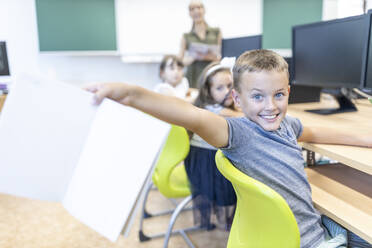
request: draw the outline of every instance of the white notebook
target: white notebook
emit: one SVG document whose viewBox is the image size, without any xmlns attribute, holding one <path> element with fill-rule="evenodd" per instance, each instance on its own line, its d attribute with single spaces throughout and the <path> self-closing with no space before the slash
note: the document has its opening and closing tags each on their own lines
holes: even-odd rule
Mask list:
<svg viewBox="0 0 372 248">
<path fill-rule="evenodd" d="M 61 202 L 68 212 L 82 222 L 114 242 L 124 227 L 128 227 L 128 222 L 145 183 L 150 174 L 158 153 L 170 129 L 170 125 L 141 112 L 106 99 L 98 106 L 91 105 L 93 94 L 73 86 L 60 83 L 35 80 L 15 81 L 8 96 L 0 116 L 0 192 L 35 199 Z"/>
</svg>

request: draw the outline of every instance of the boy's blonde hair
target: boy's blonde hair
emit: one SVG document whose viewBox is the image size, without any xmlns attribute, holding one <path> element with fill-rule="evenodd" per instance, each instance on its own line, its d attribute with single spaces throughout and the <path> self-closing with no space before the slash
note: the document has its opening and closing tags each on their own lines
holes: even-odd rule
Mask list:
<svg viewBox="0 0 372 248">
<path fill-rule="evenodd" d="M 239 93 L 240 91 L 241 77 L 244 72 L 251 72 L 270 71 L 274 70 L 280 72 L 285 72 L 289 79 L 288 65 L 284 58 L 278 54 L 270 50 L 261 49 L 259 50 L 253 50 L 247 51 L 240 55 L 235 64 L 233 68 L 233 73 L 234 87 Z"/>
</svg>

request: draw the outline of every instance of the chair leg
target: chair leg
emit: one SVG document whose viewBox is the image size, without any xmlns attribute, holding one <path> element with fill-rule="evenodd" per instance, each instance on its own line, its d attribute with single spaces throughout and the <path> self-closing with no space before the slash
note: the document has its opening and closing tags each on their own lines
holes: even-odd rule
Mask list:
<svg viewBox="0 0 372 248">
<path fill-rule="evenodd" d="M 171 217 L 167 232 L 166 233 L 164 241 L 164 246 L 162 247 L 167 248 L 168 246 L 171 233 L 172 235 L 172 230 L 176 220 L 179 215 L 179 214 L 184 208 L 192 199 L 192 197 L 191 195 L 187 197 L 179 204 L 178 205 L 174 211 Z M 194 247 L 191 242 L 191 240 L 187 237 L 186 233 L 182 230 L 181 230 L 178 232 L 182 235 L 189 247 Z M 195 227 L 194 230 L 199 229 L 201 229 L 199 227 Z"/>
<path fill-rule="evenodd" d="M 182 236 L 187 244 L 190 248 L 195 248 L 195 247 L 189 238 L 184 230 L 180 230 L 179 232 Z M 201 229 L 200 227 L 199 229 Z"/>
<path fill-rule="evenodd" d="M 156 212 L 158 213 L 149 213 L 146 209 L 146 205 L 149 193 L 151 192 L 149 191 L 157 190 L 157 189 L 152 182 L 150 182 L 145 192 L 143 204 L 142 209 L 142 213 L 143 219 L 149 218 L 157 216 L 161 216 L 171 214 L 173 213 L 174 209 L 172 209 Z M 171 198 L 166 198 L 176 207 L 178 204 L 176 200 Z M 189 208 L 185 208 L 182 210 L 191 210 L 194 208 L 190 207 Z M 142 219 L 141 221 L 141 228 L 142 226 Z"/>
<path fill-rule="evenodd" d="M 153 214 L 148 212 L 146 209 L 146 205 L 150 191 L 154 190 L 154 184 L 150 181 L 144 193 L 144 198 L 142 206 L 142 209 L 139 227 L 139 234 L 138 232 L 140 242 L 143 242 L 148 241 L 154 238 L 164 237 L 168 233 L 162 233 L 151 235 L 146 235 L 143 231 L 143 225 L 144 219 L 152 217 L 165 215 L 174 213 L 177 208 L 163 211 L 159 212 Z M 201 228 L 197 228 L 191 227 L 191 228 L 180 230 L 176 230 L 170 233 L 169 235 L 174 234 L 181 234 L 185 240 L 187 244 L 191 243 L 191 247 L 193 247 L 191 241 L 190 241 L 185 233 L 185 231 L 191 231 L 198 230 Z M 185 208 L 184 206 L 191 200 L 188 200 L 182 207 L 178 212 L 178 216 L 179 212 L 188 210 L 192 210 L 192 207 Z M 173 199 L 169 199 L 172 203 L 173 205 L 178 206 L 177 202 Z M 190 196 L 184 200 L 179 204 L 181 204 L 187 199 L 192 196 Z"/>
<path fill-rule="evenodd" d="M 144 234 L 143 229 L 143 225 L 144 219 L 150 218 L 153 217 L 166 215 L 171 214 L 173 213 L 175 209 L 171 209 L 154 213 L 149 213 L 146 209 L 146 205 L 150 191 L 155 190 L 157 189 L 151 181 L 150 181 L 145 191 L 144 195 L 144 199 L 143 201 L 140 221 L 139 228 L 139 240 L 142 242 L 148 241 L 152 239 L 153 238 L 163 237 L 166 233 L 161 234 L 151 235 L 151 236 Z M 177 201 L 168 198 L 174 206 L 178 206 Z M 192 210 L 192 206 L 188 208 L 185 208 L 181 211 Z"/>
<path fill-rule="evenodd" d="M 141 217 L 139 227 L 139 238 L 141 242 L 147 241 L 151 239 L 151 238 L 145 235 L 142 230 L 143 226 L 143 222 L 145 218 L 147 218 L 151 217 L 151 213 L 150 215 L 146 210 L 146 205 L 149 193 L 153 186 L 153 183 L 151 182 L 150 181 L 146 189 L 142 206 Z"/>
<path fill-rule="evenodd" d="M 188 237 L 186 233 L 186 232 L 190 232 L 195 231 L 202 230 L 206 229 L 198 226 L 191 227 L 183 229 L 172 230 L 176 220 L 179 215 L 182 211 L 190 209 L 191 208 L 185 208 L 186 205 L 192 200 L 192 196 L 189 196 L 182 200 L 175 209 L 170 212 L 174 212 L 173 213 L 170 220 L 167 232 L 149 235 L 145 235 L 142 230 L 144 217 L 143 218 L 143 213 L 145 210 L 145 204 L 147 200 L 148 194 L 148 193 L 151 189 L 152 185 L 150 184 L 148 188 L 146 190 L 144 199 L 144 203 L 142 207 L 142 214 L 140 222 L 139 236 L 139 240 L 142 242 L 148 241 L 154 238 L 156 238 L 165 237 L 164 246 L 165 247 L 169 246 L 168 245 L 169 241 L 171 235 L 180 234 L 190 248 L 195 248 L 191 241 Z"/>
</svg>

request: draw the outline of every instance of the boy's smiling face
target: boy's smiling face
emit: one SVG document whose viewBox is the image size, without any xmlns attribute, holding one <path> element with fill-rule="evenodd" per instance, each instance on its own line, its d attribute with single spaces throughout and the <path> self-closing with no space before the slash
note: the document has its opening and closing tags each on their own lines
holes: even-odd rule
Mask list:
<svg viewBox="0 0 372 248">
<path fill-rule="evenodd" d="M 287 76 L 286 72 L 270 71 L 261 71 L 257 72 L 245 72 L 241 75 L 240 92 L 235 91 L 233 92 L 234 100 L 236 103 L 242 110 L 247 118 L 261 126 L 265 131 L 273 131 L 277 130 L 287 111 L 289 92 L 288 76 Z"/>
</svg>

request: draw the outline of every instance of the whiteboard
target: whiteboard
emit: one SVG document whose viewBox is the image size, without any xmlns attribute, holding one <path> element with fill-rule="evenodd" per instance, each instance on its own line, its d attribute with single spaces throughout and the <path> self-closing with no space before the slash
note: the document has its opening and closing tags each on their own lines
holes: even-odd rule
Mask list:
<svg viewBox="0 0 372 248">
<path fill-rule="evenodd" d="M 189 15 L 188 8 L 189 0 L 159 0 L 155 1 L 147 0 L 116 0 L 116 18 L 119 50 L 122 55 L 153 55 L 178 54 L 183 33 L 191 31 L 192 21 Z M 203 0 L 206 11 L 205 18 L 209 26 L 214 27 L 219 27 L 222 32 L 223 38 L 229 38 L 261 34 L 262 32 L 262 0 Z"/>
</svg>

